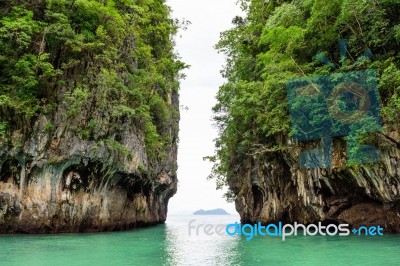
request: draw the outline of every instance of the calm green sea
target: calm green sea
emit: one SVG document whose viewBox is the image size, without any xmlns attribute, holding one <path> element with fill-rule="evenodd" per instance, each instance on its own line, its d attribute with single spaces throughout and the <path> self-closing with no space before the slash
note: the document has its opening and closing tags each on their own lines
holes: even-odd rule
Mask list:
<svg viewBox="0 0 400 266">
<path fill-rule="evenodd" d="M 239 219 L 235 216 L 171 216 L 165 225 L 135 230 L 127 232 L 84 234 L 45 235 L 37 236 L 26 235 L 8 236 L 0 235 L 0 265 L 133 265 L 285 265 L 400 265 L 400 236 L 392 235 L 386 235 L 382 237 L 359 237 L 355 236 L 347 237 L 290 237 L 284 242 L 278 238 L 264 237 L 258 237 L 250 241 L 240 237 L 221 236 L 217 235 L 209 236 L 200 228 L 198 236 L 194 228 L 189 236 L 188 224 L 190 220 L 195 219 L 192 225 L 205 224 L 224 224 L 233 223 Z"/>
</svg>

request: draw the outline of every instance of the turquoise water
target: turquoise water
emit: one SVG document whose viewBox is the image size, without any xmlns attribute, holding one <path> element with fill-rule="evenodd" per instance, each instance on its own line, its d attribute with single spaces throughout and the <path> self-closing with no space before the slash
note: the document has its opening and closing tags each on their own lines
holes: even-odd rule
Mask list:
<svg viewBox="0 0 400 266">
<path fill-rule="evenodd" d="M 196 236 L 196 229 L 192 229 L 189 236 L 188 224 L 193 218 L 192 226 L 209 223 L 214 225 L 233 223 L 239 219 L 235 216 L 176 216 L 169 218 L 166 224 L 154 227 L 135 230 L 127 232 L 88 234 L 49 235 L 35 236 L 26 235 L 8 236 L 0 235 L 0 265 L 147 265 L 297 265 L 400 265 L 400 236 L 394 235 L 386 235 L 382 237 L 324 237 L 320 236 L 312 237 L 290 237 L 284 242 L 278 238 L 264 237 L 258 237 L 248 241 L 240 237 L 220 236 L 216 234 L 209 236 L 205 234 L 202 226 Z"/>
</svg>

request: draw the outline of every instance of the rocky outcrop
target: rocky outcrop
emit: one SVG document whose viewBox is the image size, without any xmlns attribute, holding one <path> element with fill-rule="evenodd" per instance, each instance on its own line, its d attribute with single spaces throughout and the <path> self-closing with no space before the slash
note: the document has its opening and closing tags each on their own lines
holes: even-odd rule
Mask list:
<svg viewBox="0 0 400 266">
<path fill-rule="evenodd" d="M 0 5 L 0 26 L 2 33 L 0 37 L 2 60 L 0 75 L 2 82 L 0 86 L 0 233 L 48 233 L 102 231 L 128 229 L 138 226 L 162 223 L 166 220 L 168 201 L 177 191 L 177 148 L 179 113 L 179 72 L 185 65 L 177 59 L 173 51 L 172 36 L 177 29 L 176 22 L 171 19 L 165 1 L 158 1 L 133 3 L 123 2 L 116 3 L 88 1 L 50 3 L 46 1 L 24 2 L 7 1 Z"/>
<path fill-rule="evenodd" d="M 322 221 L 329 223 L 336 223 L 345 222 L 355 227 L 363 225 L 380 225 L 388 232 L 400 232 L 400 158 L 399 139 L 396 131 L 386 135 L 379 134 L 378 139 L 382 154 L 382 160 L 380 164 L 352 166 L 346 165 L 346 144 L 344 140 L 338 139 L 334 140 L 333 165 L 332 169 L 299 169 L 298 164 L 298 157 L 301 151 L 315 147 L 318 143 L 297 144 L 291 144 L 284 151 L 269 153 L 253 157 L 253 159 L 245 163 L 246 167 L 239 175 L 243 177 L 230 182 L 230 188 L 237 193 L 236 202 L 236 209 L 240 214 L 243 223 L 253 223 L 259 221 L 266 223 L 272 223 L 280 221 L 290 223 L 297 222 L 307 224 Z"/>
<path fill-rule="evenodd" d="M 214 108 L 215 115 L 214 120 L 219 128 L 219 136 L 215 142 L 216 154 L 208 158 L 215 164 L 210 177 L 216 179 L 218 188 L 228 183 L 229 189 L 225 196 L 230 200 L 236 200 L 236 206 L 243 222 L 261 222 L 313 223 L 321 221 L 336 223 L 344 221 L 354 226 L 371 224 L 384 226 L 387 231 L 400 232 L 399 194 L 400 184 L 399 106 L 400 70 L 398 58 L 393 57 L 399 50 L 399 38 L 390 33 L 395 25 L 399 25 L 399 15 L 392 12 L 400 10 L 399 1 L 371 2 L 352 2 L 351 8 L 347 1 L 274 1 L 250 0 L 243 9 L 245 14 L 233 20 L 233 28 L 222 33 L 217 48 L 228 57 L 223 73 L 227 81 L 219 90 Z"/>
<path fill-rule="evenodd" d="M 7 145 L 1 146 L 0 161 L 0 233 L 21 232 L 25 233 L 78 232 L 128 229 L 141 225 L 148 225 L 162 223 L 166 220 L 168 199 L 175 194 L 177 186 L 176 169 L 176 159 L 177 151 L 176 142 L 169 147 L 166 161 L 150 165 L 146 151 L 143 133 L 137 130 L 134 125 L 127 123 L 121 125 L 121 135 L 109 133 L 112 138 L 118 137 L 122 147 L 118 150 L 106 141 L 83 140 L 69 131 L 68 126 L 64 125 L 56 113 L 52 123 L 60 126 L 53 131 L 46 130 L 45 126 L 48 122 L 46 115 L 38 118 L 29 137 L 20 148 L 9 149 Z"/>
</svg>

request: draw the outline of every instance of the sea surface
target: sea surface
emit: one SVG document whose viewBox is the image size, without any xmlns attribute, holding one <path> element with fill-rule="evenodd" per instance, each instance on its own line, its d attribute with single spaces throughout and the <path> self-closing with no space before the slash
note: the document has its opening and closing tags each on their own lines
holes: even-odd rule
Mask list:
<svg viewBox="0 0 400 266">
<path fill-rule="evenodd" d="M 382 237 L 353 236 L 343 237 L 304 236 L 290 237 L 283 241 L 277 237 L 257 237 L 247 242 L 245 237 L 221 235 L 215 233 L 216 225 L 221 224 L 230 224 L 239 220 L 238 216 L 228 216 L 171 216 L 164 225 L 122 232 L 87 234 L 34 235 L 0 235 L 0 265 L 59 265 L 63 266 L 82 265 L 206 265 L 400 265 L 400 235 L 386 235 Z M 204 232 L 205 224 L 211 224 L 207 227 L 208 235 Z M 189 222 L 192 227 L 189 233 Z"/>
</svg>

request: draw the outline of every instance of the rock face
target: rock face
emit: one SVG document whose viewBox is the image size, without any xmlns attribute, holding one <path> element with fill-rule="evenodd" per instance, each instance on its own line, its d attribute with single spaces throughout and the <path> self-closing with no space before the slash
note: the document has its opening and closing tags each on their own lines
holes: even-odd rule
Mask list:
<svg viewBox="0 0 400 266">
<path fill-rule="evenodd" d="M 35 233 L 62 232 L 79 232 L 128 229 L 140 225 L 162 223 L 166 220 L 168 200 L 175 194 L 177 186 L 176 170 L 177 142 L 170 146 L 166 162 L 150 166 L 148 160 L 145 148 L 143 133 L 136 130 L 134 125 L 124 124 L 120 142 L 130 153 L 126 154 L 112 150 L 108 143 L 82 140 L 63 128 L 57 128 L 57 138 L 51 138 L 51 133 L 45 130 L 47 119 L 44 115 L 37 120 L 28 140 L 24 144 L 22 148 L 9 150 L 5 147 L 1 148 L 0 175 L 0 233 L 19 232 Z M 55 124 L 64 125 L 56 117 Z M 148 174 L 151 170 L 153 175 Z"/>
<path fill-rule="evenodd" d="M 178 73 L 184 65 L 175 58 L 171 37 L 177 29 L 169 17 L 169 9 L 163 0 L 135 4 L 126 2 L 112 3 L 97 1 L 59 2 L 37 1 L 33 3 L 5 3 L 0 6 L 0 27 L 3 33 L 0 37 L 1 53 L 5 63 L 0 66 L 2 84 L 0 88 L 0 233 L 48 233 L 122 230 L 140 226 L 162 223 L 166 221 L 168 201 L 177 191 L 177 144 L 179 116 Z M 20 35 L 24 36 L 24 44 L 12 49 Z M 18 21 L 11 25 L 7 21 Z"/>
<path fill-rule="evenodd" d="M 127 229 L 140 225 L 161 223 L 166 220 L 168 199 L 175 194 L 177 186 L 176 167 L 177 148 L 175 143 L 170 147 L 166 164 L 149 165 L 145 147 L 143 134 L 135 129 L 134 125 L 124 124 L 120 142 L 131 153 L 126 154 L 112 150 L 107 143 L 83 140 L 62 128 L 57 128 L 57 138 L 51 138 L 51 133 L 44 129 L 48 119 L 42 115 L 36 122 L 30 137 L 20 149 L 1 148 L 0 203 L 0 233 L 17 232 L 39 233 L 52 232 L 77 232 Z M 64 124 L 56 117 L 55 124 Z M 147 173 L 151 170 L 155 173 L 152 177 Z"/>
<path fill-rule="evenodd" d="M 316 143 L 306 144 L 301 147 L 292 144 L 287 146 L 292 147 L 283 152 L 277 152 L 258 157 L 247 163 L 247 170 L 242 173 L 243 179 L 230 183 L 230 187 L 239 192 L 236 201 L 236 209 L 240 214 L 243 223 L 253 223 L 259 221 L 267 223 L 272 223 L 280 221 L 290 223 L 297 222 L 306 224 L 321 221 L 332 223 L 346 222 L 355 227 L 373 225 L 380 225 L 388 232 L 400 232 L 400 154 L 398 133 L 394 132 L 388 136 L 380 135 L 379 139 L 382 155 L 382 164 L 357 166 L 346 166 L 346 143 L 342 140 L 334 140 L 334 165 L 332 169 L 299 169 L 297 162 L 300 151 L 316 146 Z"/>
</svg>

